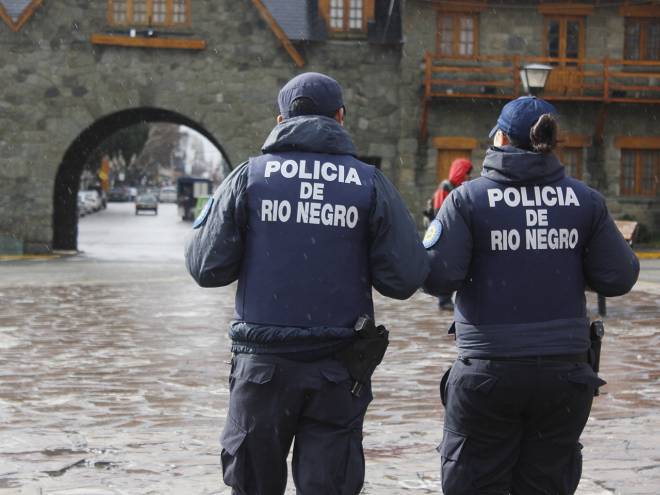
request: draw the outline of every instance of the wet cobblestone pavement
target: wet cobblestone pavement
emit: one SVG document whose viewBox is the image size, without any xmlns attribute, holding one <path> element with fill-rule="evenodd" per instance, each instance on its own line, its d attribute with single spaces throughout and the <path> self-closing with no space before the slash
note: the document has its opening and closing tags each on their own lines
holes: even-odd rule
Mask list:
<svg viewBox="0 0 660 495">
<path fill-rule="evenodd" d="M 228 341 L 225 332 L 233 310 L 233 288 L 198 289 L 185 272 L 180 257 L 181 236 L 190 226 L 178 223 L 167 241 L 172 245 L 154 257 L 123 256 L 120 248 L 55 261 L 0 263 L 0 494 L 102 495 L 111 494 L 229 494 L 220 477 L 218 439 L 224 420 L 228 397 Z M 437 312 L 433 298 L 420 294 L 403 303 L 376 297 L 377 316 L 392 330 L 392 345 L 374 380 L 374 399 L 366 420 L 364 445 L 367 462 L 366 494 L 440 493 L 438 454 L 434 450 L 441 438 L 442 413 L 437 392 L 439 379 L 454 357 L 453 340 L 445 334 L 451 318 Z M 631 295 L 609 300 L 601 374 L 609 383 L 597 399 L 583 437 L 585 462 L 579 494 L 660 494 L 660 283 L 641 281 Z M 100 220 L 91 220 L 87 225 L 81 222 L 81 235 L 91 232 Z M 595 309 L 595 297 L 589 296 L 590 308 Z"/>
</svg>

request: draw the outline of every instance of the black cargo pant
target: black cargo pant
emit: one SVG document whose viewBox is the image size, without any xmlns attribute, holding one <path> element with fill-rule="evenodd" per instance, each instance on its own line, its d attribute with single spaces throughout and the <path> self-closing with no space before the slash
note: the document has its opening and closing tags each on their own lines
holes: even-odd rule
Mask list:
<svg viewBox="0 0 660 495">
<path fill-rule="evenodd" d="M 441 385 L 441 396 L 446 408 L 443 439 L 439 449 L 442 466 L 442 486 L 444 495 L 542 495 L 569 495 L 574 493 L 580 480 L 582 467 L 581 445 L 578 440 L 589 416 L 595 387 L 604 384 L 586 363 L 571 363 L 545 360 L 499 361 L 470 359 L 456 361 Z"/>
<path fill-rule="evenodd" d="M 234 495 L 279 495 L 284 494 L 287 480 L 287 456 L 293 441 L 292 475 L 299 495 L 358 495 L 364 480 L 364 459 L 362 445 L 362 426 L 367 407 L 372 398 L 370 386 L 364 388 L 359 399 L 350 394 L 352 382 L 346 369 L 338 360 L 328 359 L 312 362 L 290 361 L 276 356 L 239 354 L 234 359 L 230 381 L 230 402 L 225 426 L 221 439 L 223 449 L 221 455 L 224 482 L 233 488 Z"/>
</svg>

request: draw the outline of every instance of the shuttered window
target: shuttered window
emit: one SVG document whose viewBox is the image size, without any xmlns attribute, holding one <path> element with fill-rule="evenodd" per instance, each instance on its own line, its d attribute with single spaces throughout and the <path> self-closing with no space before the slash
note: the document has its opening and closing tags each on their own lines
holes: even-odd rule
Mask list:
<svg viewBox="0 0 660 495">
<path fill-rule="evenodd" d="M 645 150 L 623 149 L 621 152 L 621 164 L 620 187 L 621 195 L 628 196 L 656 196 L 658 189 L 658 184 L 660 172 L 660 150 Z"/>
</svg>

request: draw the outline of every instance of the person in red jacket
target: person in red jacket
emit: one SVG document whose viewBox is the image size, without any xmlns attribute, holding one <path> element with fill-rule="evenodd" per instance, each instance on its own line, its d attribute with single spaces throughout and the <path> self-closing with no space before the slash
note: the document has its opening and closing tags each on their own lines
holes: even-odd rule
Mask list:
<svg viewBox="0 0 660 495">
<path fill-rule="evenodd" d="M 435 192 L 433 198 L 433 205 L 434 217 L 438 213 L 443 202 L 448 197 L 452 190 L 460 186 L 468 177 L 472 170 L 472 165 L 471 161 L 465 158 L 458 158 L 453 161 L 450 167 L 449 177 L 441 182 Z M 438 301 L 438 305 L 441 310 L 453 311 L 454 307 L 452 300 L 452 293 L 439 296 Z"/>
<path fill-rule="evenodd" d="M 435 192 L 433 198 L 433 203 L 434 213 L 437 214 L 443 202 L 452 190 L 461 185 L 466 179 L 472 171 L 472 165 L 471 161 L 465 158 L 458 158 L 453 161 L 450 167 L 449 177 L 441 182 Z"/>
</svg>

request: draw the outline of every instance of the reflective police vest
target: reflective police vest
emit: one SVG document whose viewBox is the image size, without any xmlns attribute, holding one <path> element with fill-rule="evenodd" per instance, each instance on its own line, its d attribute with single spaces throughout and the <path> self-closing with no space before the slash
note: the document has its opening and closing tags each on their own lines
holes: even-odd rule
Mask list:
<svg viewBox="0 0 660 495">
<path fill-rule="evenodd" d="M 584 247 L 591 234 L 594 208 L 591 190 L 579 181 L 564 177 L 549 183 L 530 185 L 500 182 L 482 177 L 464 185 L 463 197 L 467 197 L 473 244 L 473 258 L 465 283 L 457 295 L 457 327 L 471 328 L 482 331 L 489 326 L 501 326 L 500 330 L 515 336 L 517 324 L 524 337 L 514 336 L 521 344 L 528 336 L 539 343 L 539 335 L 533 336 L 531 323 L 555 321 L 557 327 L 573 326 L 575 331 L 586 328 L 584 292 L 585 288 L 582 261 Z"/>
<path fill-rule="evenodd" d="M 299 152 L 287 152 L 280 154 L 269 154 L 250 159 L 246 193 L 248 200 L 248 225 L 246 237 L 246 249 L 239 278 L 236 299 L 236 311 L 238 320 L 256 324 L 301 327 L 351 327 L 361 314 L 373 315 L 373 308 L 368 254 L 369 216 L 373 198 L 373 168 L 350 156 Z"/>
</svg>

